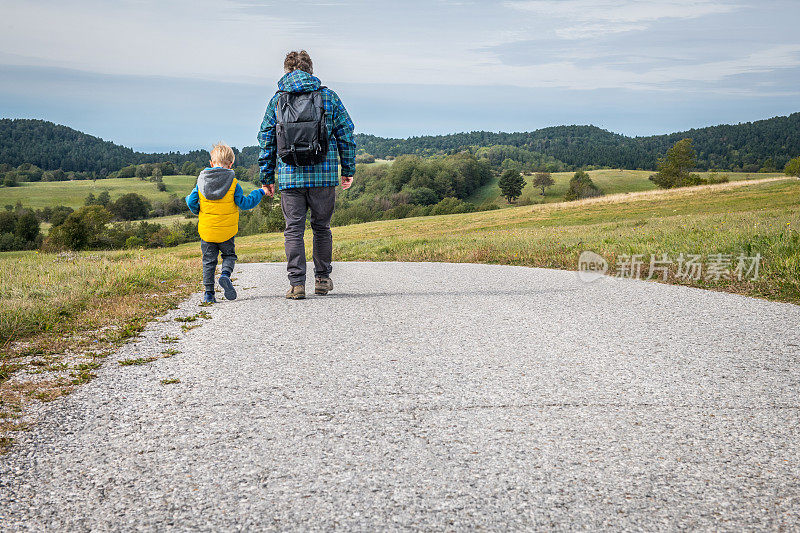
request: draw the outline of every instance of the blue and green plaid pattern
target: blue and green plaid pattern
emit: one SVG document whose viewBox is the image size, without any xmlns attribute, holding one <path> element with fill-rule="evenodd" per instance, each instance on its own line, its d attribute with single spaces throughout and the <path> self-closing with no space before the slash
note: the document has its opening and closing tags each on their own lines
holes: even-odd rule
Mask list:
<svg viewBox="0 0 800 533">
<path fill-rule="evenodd" d="M 276 165 L 278 188 L 283 189 L 309 187 L 334 186 L 339 184 L 339 166 L 341 162 L 341 173 L 345 176 L 353 176 L 355 172 L 356 145 L 353 134 L 354 125 L 347 111 L 336 93 L 325 87 L 322 92 L 329 138 L 329 149 L 325 161 L 315 165 L 299 167 L 278 160 L 275 130 L 278 92 L 269 102 L 258 137 L 260 149 L 259 160 L 261 182 L 267 185 L 276 182 Z M 319 79 L 301 70 L 296 70 L 285 75 L 278 83 L 279 90 L 287 92 L 308 92 L 317 90 L 322 86 Z"/>
</svg>

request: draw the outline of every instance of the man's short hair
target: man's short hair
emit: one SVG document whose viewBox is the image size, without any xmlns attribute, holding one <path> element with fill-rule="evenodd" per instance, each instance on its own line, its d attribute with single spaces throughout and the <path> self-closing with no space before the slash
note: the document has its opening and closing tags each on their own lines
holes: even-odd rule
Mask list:
<svg viewBox="0 0 800 533">
<path fill-rule="evenodd" d="M 290 51 L 286 56 L 284 63 L 284 67 L 285 71 L 290 72 L 297 70 L 301 70 L 313 75 L 313 64 L 309 54 L 304 50 L 298 51 Z"/>
<path fill-rule="evenodd" d="M 220 142 L 213 146 L 210 152 L 210 157 L 213 162 L 229 165 L 233 164 L 235 160 L 235 155 L 232 148 L 224 143 Z"/>
</svg>

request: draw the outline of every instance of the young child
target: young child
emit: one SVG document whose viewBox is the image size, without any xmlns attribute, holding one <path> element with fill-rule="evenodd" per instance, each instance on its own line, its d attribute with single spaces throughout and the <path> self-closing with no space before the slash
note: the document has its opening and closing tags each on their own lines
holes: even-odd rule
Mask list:
<svg viewBox="0 0 800 533">
<path fill-rule="evenodd" d="M 205 288 L 203 303 L 216 303 L 214 278 L 219 253 L 222 257 L 221 275 L 219 281 L 226 299 L 233 300 L 238 296 L 230 279 L 236 260 L 234 238 L 238 230 L 239 209 L 249 210 L 257 206 L 267 191 L 266 187 L 255 189 L 246 197 L 231 168 L 235 158 L 233 150 L 223 143 L 218 143 L 211 150 L 210 168 L 205 168 L 199 175 L 196 186 L 186 198 L 186 203 L 192 213 L 199 215 L 198 231 L 201 239 L 201 248 L 203 259 L 203 281 Z"/>
</svg>

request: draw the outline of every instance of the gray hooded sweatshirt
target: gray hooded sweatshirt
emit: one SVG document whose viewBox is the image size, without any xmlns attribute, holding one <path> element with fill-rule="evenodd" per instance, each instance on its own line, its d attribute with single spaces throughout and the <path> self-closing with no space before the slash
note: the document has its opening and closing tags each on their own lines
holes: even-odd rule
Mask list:
<svg viewBox="0 0 800 533">
<path fill-rule="evenodd" d="M 234 170 L 220 167 L 205 168 L 199 175 L 197 182 L 198 191 L 207 199 L 212 200 L 218 200 L 224 197 L 228 192 L 235 177 Z"/>
</svg>

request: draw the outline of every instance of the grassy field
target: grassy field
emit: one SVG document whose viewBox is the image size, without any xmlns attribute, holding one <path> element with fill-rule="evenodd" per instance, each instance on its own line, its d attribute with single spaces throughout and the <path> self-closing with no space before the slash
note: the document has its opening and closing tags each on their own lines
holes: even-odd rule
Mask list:
<svg viewBox="0 0 800 533">
<path fill-rule="evenodd" d="M 112 201 L 127 193 L 137 193 L 153 201 L 168 201 L 171 195 L 185 196 L 190 193 L 196 181 L 196 176 L 178 175 L 174 176 L 164 176 L 163 180 L 167 190 L 163 192 L 158 191 L 154 183 L 136 178 L 123 178 L 96 180 L 80 180 L 57 182 L 46 182 L 22 183 L 17 187 L 0 187 L 0 208 L 6 205 L 15 205 L 17 201 L 21 201 L 23 206 L 38 209 L 46 206 L 65 205 L 76 209 L 84 205 L 85 198 L 91 193 L 97 196 L 104 191 L 109 191 Z M 255 187 L 252 183 L 242 182 L 243 190 L 247 193 Z"/>
<path fill-rule="evenodd" d="M 579 253 L 589 250 L 599 253 L 613 266 L 622 255 L 641 254 L 668 254 L 673 258 L 680 254 L 762 254 L 761 277 L 758 281 L 716 280 L 682 280 L 671 274 L 668 282 L 739 293 L 800 304 L 800 179 L 773 178 L 762 181 L 736 182 L 666 191 L 659 190 L 615 195 L 569 203 L 553 203 L 466 214 L 384 221 L 334 228 L 334 255 L 339 260 L 478 262 L 533 266 L 576 270 Z M 247 236 L 237 240 L 237 253 L 243 261 L 283 261 L 282 234 Z M 188 259 L 192 255 L 183 247 L 173 252 Z"/>
<path fill-rule="evenodd" d="M 597 186 L 606 194 L 613 194 L 654 190 L 659 188 L 648 179 L 653 171 L 621 170 L 596 170 L 587 172 Z M 525 175 L 526 185 L 518 202 L 525 204 L 556 202 L 561 202 L 568 188 L 568 182 L 575 172 L 562 172 L 551 174 L 556 184 L 546 190 L 545 196 L 541 196 L 541 190 L 532 186 L 533 174 Z M 468 200 L 476 205 L 480 205 L 488 201 L 502 206 L 508 205 L 505 199 L 500 196 L 500 190 L 495 179 L 472 195 Z M 718 175 L 726 174 L 733 181 L 770 178 L 783 176 L 781 174 L 743 173 L 725 172 Z M 707 177 L 712 173 L 706 172 L 699 172 L 700 176 Z"/>
<path fill-rule="evenodd" d="M 96 180 L 76 180 L 72 181 L 21 183 L 18 187 L 0 188 L 0 206 L 16 204 L 20 200 L 24 207 L 41 208 L 46 206 L 65 205 L 76 209 L 84 205 L 85 198 L 91 193 L 96 196 L 104 191 L 109 191 L 112 201 L 125 194 L 133 192 L 143 195 L 152 201 L 158 200 L 165 201 L 169 200 L 171 194 L 186 195 L 190 192 L 197 178 L 193 176 L 165 176 L 163 179 L 167 189 L 165 192 L 158 192 L 154 183 L 136 178 L 123 178 Z"/>
<path fill-rule="evenodd" d="M 602 255 L 612 267 L 625 255 L 644 254 L 646 275 L 650 254 L 732 254 L 761 255 L 760 279 L 679 279 L 672 270 L 667 282 L 725 291 L 800 304 L 800 179 L 778 178 L 670 190 L 621 194 L 569 203 L 552 203 L 465 214 L 383 221 L 334 228 L 334 260 L 479 262 L 576 270 L 579 253 L 587 249 Z M 139 331 L 146 321 L 199 288 L 200 262 L 197 243 L 167 249 L 59 254 L 16 252 L 0 254 L 0 376 L 0 422 L 27 401 L 56 397 L 87 378 L 80 373 L 118 343 Z M 237 253 L 241 261 L 284 261 L 282 233 L 237 238 Z M 37 372 L 51 369 L 42 386 L 22 385 L 10 375 Z M 285 287 L 273 288 L 279 294 Z"/>
<path fill-rule="evenodd" d="M 382 221 L 334 228 L 336 259 L 341 260 L 406 260 L 488 262 L 575 269 L 578 254 L 586 248 L 608 256 L 613 261 L 619 254 L 668 252 L 672 253 L 761 252 L 766 262 L 763 281 L 742 288 L 725 281 L 709 286 L 800 303 L 797 281 L 799 246 L 786 259 L 778 255 L 767 257 L 771 246 L 797 234 L 800 205 L 800 179 L 776 178 L 767 180 L 615 195 L 568 203 L 554 203 L 474 213 Z M 162 281 L 193 279 L 181 269 L 195 269 L 199 262 L 196 242 L 172 248 L 137 251 L 86 252 L 57 255 L 34 252 L 0 253 L 0 272 L 3 306 L 0 312 L 0 344 L 43 331 L 51 331 L 61 322 L 68 322 L 89 298 L 104 298 L 122 290 L 116 284 L 133 294 L 161 288 Z M 280 233 L 237 238 L 237 253 L 242 261 L 283 261 L 283 239 Z M 171 277 L 160 271 L 143 274 L 141 269 L 170 266 Z M 130 274 L 131 278 L 109 276 L 111 271 Z M 151 274 L 159 280 L 149 283 Z M 184 220 L 180 215 L 167 219 Z"/>
</svg>

